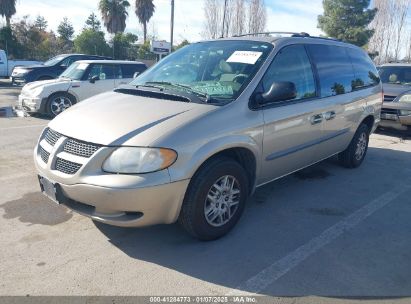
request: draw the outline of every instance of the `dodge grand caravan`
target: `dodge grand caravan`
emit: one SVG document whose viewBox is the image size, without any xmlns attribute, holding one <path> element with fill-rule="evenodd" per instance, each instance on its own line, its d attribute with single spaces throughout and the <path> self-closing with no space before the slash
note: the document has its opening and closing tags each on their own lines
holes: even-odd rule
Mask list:
<svg viewBox="0 0 411 304">
<path fill-rule="evenodd" d="M 178 222 L 193 236 L 203 240 L 215 239 L 227 233 L 238 221 L 244 209 L 247 197 L 258 187 L 337 154 L 342 165 L 349 168 L 359 167 L 366 155 L 370 133 L 374 131 L 379 121 L 382 101 L 382 89 L 376 68 L 366 53 L 358 47 L 330 39 L 310 37 L 306 34 L 294 34 L 290 36 L 245 36 L 194 43 L 170 55 L 126 85 L 73 106 L 51 121 L 40 136 L 34 155 L 41 190 L 54 201 L 97 221 L 118 226 L 140 226 Z"/>
</svg>

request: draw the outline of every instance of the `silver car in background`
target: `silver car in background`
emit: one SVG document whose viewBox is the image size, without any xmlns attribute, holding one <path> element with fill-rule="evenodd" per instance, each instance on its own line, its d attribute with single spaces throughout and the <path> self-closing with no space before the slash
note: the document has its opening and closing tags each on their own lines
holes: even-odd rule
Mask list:
<svg viewBox="0 0 411 304">
<path fill-rule="evenodd" d="M 391 63 L 385 64 L 379 67 L 379 72 L 383 86 L 384 96 L 384 101 L 381 112 L 381 119 L 380 126 L 382 127 L 393 128 L 399 130 L 411 130 L 411 71 L 411 63 Z"/>
<path fill-rule="evenodd" d="M 379 123 L 382 100 L 381 85 L 376 68 L 366 53 L 360 48 L 331 39 L 317 38 L 304 34 L 295 34 L 286 37 L 276 36 L 246 36 L 194 43 L 168 56 L 128 85 L 89 99 L 70 108 L 51 121 L 40 137 L 34 152 L 35 163 L 38 171 L 41 190 L 55 201 L 97 221 L 113 225 L 133 227 L 157 224 L 167 224 L 179 221 L 190 234 L 202 240 L 216 239 L 227 233 L 239 220 L 247 199 L 258 187 L 337 154 L 343 166 L 350 168 L 358 167 L 366 155 L 369 137 Z"/>
</svg>

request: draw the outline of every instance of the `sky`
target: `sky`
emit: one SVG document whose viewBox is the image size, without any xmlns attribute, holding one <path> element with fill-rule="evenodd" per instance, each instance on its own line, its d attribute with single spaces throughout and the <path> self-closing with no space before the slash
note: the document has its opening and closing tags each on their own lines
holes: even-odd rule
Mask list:
<svg viewBox="0 0 411 304">
<path fill-rule="evenodd" d="M 307 32 L 313 35 L 318 35 L 322 33 L 317 27 L 317 16 L 323 12 L 322 5 L 322 0 L 265 0 L 267 7 L 267 30 L 276 31 L 284 31 Z M 48 29 L 56 31 L 58 25 L 65 16 L 72 22 L 77 35 L 81 30 L 85 21 L 91 12 L 95 12 L 99 17 L 98 6 L 98 0 L 67 0 L 63 1 L 55 0 L 17 0 L 17 13 L 12 20 L 17 20 L 21 18 L 25 15 L 29 15 L 32 20 L 38 15 L 44 16 L 48 22 Z M 190 42 L 202 40 L 201 34 L 204 26 L 204 19 L 203 0 L 175 0 L 175 20 L 174 39 L 177 44 L 186 38 Z M 149 26 L 149 32 L 155 32 L 160 40 L 170 40 L 170 15 L 171 11 L 170 0 L 153 0 L 156 7 L 155 13 Z M 134 4 L 134 0 L 128 0 L 132 5 L 129 11 L 129 16 L 126 22 L 126 32 L 130 32 L 136 34 L 142 39 L 142 28 L 138 21 L 133 8 Z"/>
</svg>

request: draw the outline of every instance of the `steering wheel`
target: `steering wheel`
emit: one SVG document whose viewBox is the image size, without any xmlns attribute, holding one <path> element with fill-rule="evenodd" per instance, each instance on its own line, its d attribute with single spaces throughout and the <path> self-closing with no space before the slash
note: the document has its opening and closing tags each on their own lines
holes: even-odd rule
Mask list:
<svg viewBox="0 0 411 304">
<path fill-rule="evenodd" d="M 242 84 L 248 76 L 247 74 L 239 74 L 235 76 L 234 75 L 233 82 L 236 82 Z M 243 80 L 242 81 L 239 79 L 243 78 Z"/>
</svg>

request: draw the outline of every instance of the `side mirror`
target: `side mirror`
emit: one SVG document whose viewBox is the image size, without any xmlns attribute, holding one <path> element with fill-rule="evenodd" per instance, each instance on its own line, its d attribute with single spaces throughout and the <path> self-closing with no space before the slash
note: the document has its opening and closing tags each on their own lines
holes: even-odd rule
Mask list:
<svg viewBox="0 0 411 304">
<path fill-rule="evenodd" d="M 90 83 L 94 83 L 99 80 L 100 80 L 99 76 L 95 75 L 91 77 L 93 78 L 90 79 Z"/>
<path fill-rule="evenodd" d="M 275 102 L 279 102 L 289 100 L 295 99 L 297 96 L 297 92 L 295 84 L 291 82 L 274 82 L 266 93 L 259 94 L 256 96 L 256 100 L 260 105 L 263 104 Z"/>
<path fill-rule="evenodd" d="M 136 72 L 133 74 L 133 78 L 135 78 L 139 76 L 140 74 L 140 72 Z"/>
</svg>

